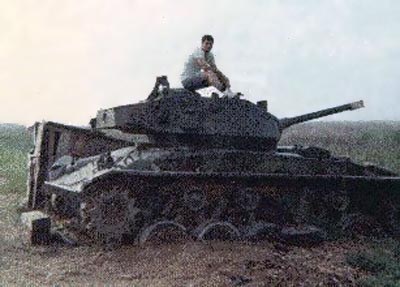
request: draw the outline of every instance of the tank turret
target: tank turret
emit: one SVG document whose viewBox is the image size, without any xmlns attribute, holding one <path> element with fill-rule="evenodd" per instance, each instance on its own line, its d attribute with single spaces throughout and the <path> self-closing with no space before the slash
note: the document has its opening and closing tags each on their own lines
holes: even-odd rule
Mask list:
<svg viewBox="0 0 400 287">
<path fill-rule="evenodd" d="M 251 150 L 272 150 L 276 149 L 282 130 L 294 124 L 349 110 L 353 110 L 363 107 L 363 102 L 361 101 L 291 118 L 280 119 L 268 112 L 264 101 L 256 104 L 238 97 L 228 98 L 214 96 L 209 98 L 183 89 L 170 89 L 169 84 L 165 77 L 159 77 L 153 90 L 146 102 L 100 110 L 97 114 L 94 127 L 101 130 L 108 129 L 116 129 L 126 133 L 147 135 L 155 145 L 162 146 L 185 145 L 200 148 L 231 148 Z"/>
</svg>

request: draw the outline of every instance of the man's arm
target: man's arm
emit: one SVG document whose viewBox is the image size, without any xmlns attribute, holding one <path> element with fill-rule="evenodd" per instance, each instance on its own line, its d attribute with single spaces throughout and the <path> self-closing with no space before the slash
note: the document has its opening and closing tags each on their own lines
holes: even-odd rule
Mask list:
<svg viewBox="0 0 400 287">
<path fill-rule="evenodd" d="M 197 65 L 202 69 L 205 71 L 214 71 L 212 66 L 203 59 L 201 58 L 197 58 L 196 61 Z"/>
</svg>

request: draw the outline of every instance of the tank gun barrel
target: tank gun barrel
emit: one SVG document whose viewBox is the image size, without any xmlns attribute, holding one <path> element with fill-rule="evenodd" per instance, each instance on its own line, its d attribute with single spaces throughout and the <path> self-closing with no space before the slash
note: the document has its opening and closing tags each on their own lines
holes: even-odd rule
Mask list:
<svg viewBox="0 0 400 287">
<path fill-rule="evenodd" d="M 318 111 L 294 117 L 288 118 L 284 118 L 279 120 L 279 125 L 281 130 L 282 130 L 296 124 L 315 119 L 342 112 L 347 111 L 359 109 L 364 107 L 364 104 L 362 100 L 359 101 L 331 108 Z"/>
</svg>

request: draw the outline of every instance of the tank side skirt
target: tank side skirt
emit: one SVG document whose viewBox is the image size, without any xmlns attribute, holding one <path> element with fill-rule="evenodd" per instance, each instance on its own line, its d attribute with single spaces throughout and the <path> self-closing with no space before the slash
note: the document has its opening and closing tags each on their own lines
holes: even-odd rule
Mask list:
<svg viewBox="0 0 400 287">
<path fill-rule="evenodd" d="M 122 208 L 126 208 L 127 219 L 118 222 L 122 227 L 118 231 L 119 237 L 124 233 L 135 238 L 158 222 L 171 221 L 170 228 L 180 223 L 192 236 L 197 236 L 216 227 L 225 227 L 231 224 L 243 234 L 253 234 L 255 229 L 295 224 L 315 224 L 320 227 L 335 228 L 347 213 L 357 213 L 370 215 L 379 221 L 383 221 L 375 210 L 386 197 L 382 193 L 392 196 L 393 185 L 400 182 L 393 179 L 387 182 L 368 178 L 363 180 L 358 177 L 306 176 L 235 174 L 218 173 L 208 174 L 195 173 L 119 171 L 114 171 L 93 180 L 79 196 L 83 202 L 98 197 L 95 201 L 102 205 L 98 207 L 96 212 L 88 215 L 92 222 L 99 222 L 94 216 L 104 209 L 108 210 L 108 201 L 120 202 Z M 99 223 L 106 230 L 113 230 L 105 217 Z M 103 228 L 99 227 L 96 232 L 100 234 Z M 364 199 L 371 196 L 374 201 Z M 123 191 L 120 198 L 118 190 Z M 127 200 L 130 204 L 121 204 Z M 111 232 L 111 240 L 115 237 Z M 58 193 L 62 192 L 58 186 Z M 108 198 L 107 193 L 113 196 Z M 385 183 L 384 189 L 381 183 Z"/>
<path fill-rule="evenodd" d="M 348 187 L 354 187 L 375 186 L 378 188 L 390 189 L 393 193 L 400 193 L 400 177 L 379 177 L 357 176 L 342 176 L 320 175 L 299 175 L 277 174 L 265 174 L 243 173 L 208 173 L 186 172 L 170 172 L 166 171 L 160 172 L 153 172 L 130 170 L 119 171 L 117 170 L 113 170 L 109 173 L 102 176 L 106 177 L 111 176 L 137 177 L 174 178 L 193 178 L 216 179 L 223 181 L 221 182 L 237 179 L 252 182 L 261 182 L 265 181 L 272 184 L 280 185 L 297 184 L 312 185 L 341 184 Z"/>
</svg>

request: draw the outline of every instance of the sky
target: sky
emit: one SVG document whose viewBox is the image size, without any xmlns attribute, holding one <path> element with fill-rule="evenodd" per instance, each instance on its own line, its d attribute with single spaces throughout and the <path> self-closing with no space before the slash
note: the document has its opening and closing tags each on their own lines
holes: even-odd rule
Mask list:
<svg viewBox="0 0 400 287">
<path fill-rule="evenodd" d="M 217 65 L 230 79 L 233 91 L 242 92 L 249 101 L 267 100 L 270 112 L 280 118 L 293 116 L 363 99 L 366 107 L 360 110 L 329 116 L 325 120 L 400 120 L 400 0 L 333 0 L 329 1 L 311 0 L 205 0 L 199 1 L 177 0 L 67 0 L 63 1 L 41 0 L 0 0 L 0 123 L 15 123 L 30 125 L 36 121 L 47 120 L 85 126 L 98 109 L 134 103 L 146 99 L 154 84 L 156 76 L 167 75 L 172 87 L 181 87 L 180 77 L 186 57 L 200 44 L 201 35 L 210 34 L 215 38 L 213 51 Z"/>
</svg>

